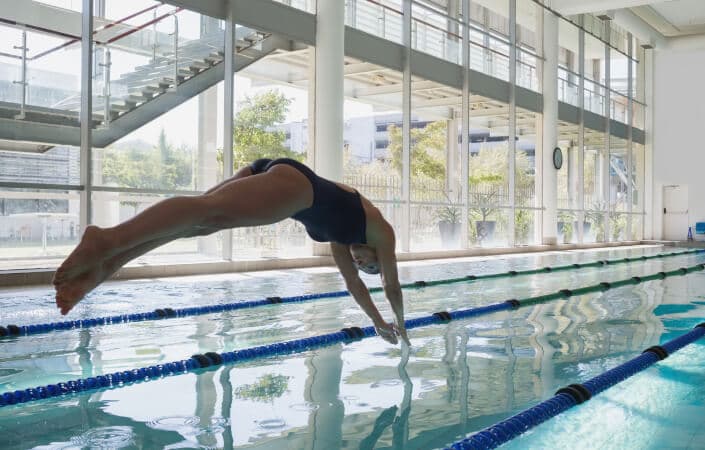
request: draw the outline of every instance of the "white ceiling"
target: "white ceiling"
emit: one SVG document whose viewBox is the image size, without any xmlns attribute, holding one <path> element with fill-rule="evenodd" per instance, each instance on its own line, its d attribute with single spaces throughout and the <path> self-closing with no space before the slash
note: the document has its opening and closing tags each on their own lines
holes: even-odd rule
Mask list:
<svg viewBox="0 0 705 450">
<path fill-rule="evenodd" d="M 705 34 L 705 0 L 553 0 L 550 5 L 565 15 L 569 15 L 585 13 L 607 13 L 618 10 L 629 10 L 665 37 L 670 37 L 700 34 Z"/>
<path fill-rule="evenodd" d="M 646 6 L 635 8 L 632 10 L 653 27 L 666 36 L 679 36 L 705 33 L 705 1 L 701 0 L 675 0 L 656 3 Z"/>
</svg>

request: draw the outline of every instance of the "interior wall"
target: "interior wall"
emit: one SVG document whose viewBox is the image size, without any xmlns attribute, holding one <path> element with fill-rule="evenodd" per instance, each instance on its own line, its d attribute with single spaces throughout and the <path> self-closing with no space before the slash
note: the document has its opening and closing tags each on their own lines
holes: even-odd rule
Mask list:
<svg viewBox="0 0 705 450">
<path fill-rule="evenodd" d="M 687 185 L 689 190 L 689 224 L 705 220 L 705 203 L 702 199 L 705 192 L 705 146 L 703 132 L 705 128 L 705 91 L 701 88 L 705 75 L 705 48 L 669 48 L 655 51 L 654 78 L 654 134 L 653 175 L 654 179 L 653 204 L 653 237 L 657 239 L 663 238 L 663 186 L 671 184 Z"/>
</svg>

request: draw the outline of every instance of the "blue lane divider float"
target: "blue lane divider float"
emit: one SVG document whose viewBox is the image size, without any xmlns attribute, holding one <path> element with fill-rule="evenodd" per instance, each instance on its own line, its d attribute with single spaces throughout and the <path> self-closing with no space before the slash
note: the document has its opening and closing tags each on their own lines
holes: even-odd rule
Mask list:
<svg viewBox="0 0 705 450">
<path fill-rule="evenodd" d="M 65 321 L 24 325 L 14 325 L 0 326 L 0 338 L 33 335 L 59 330 L 84 329 L 107 325 L 184 317 L 259 307 L 266 305 L 303 302 L 318 299 L 348 296 L 349 292 L 345 290 L 288 297 L 268 297 L 264 299 L 215 305 L 211 305 L 183 308 L 160 308 L 153 311 Z M 471 275 L 459 278 L 428 281 L 418 281 L 402 285 L 402 288 L 418 288 L 446 284 L 521 275 L 535 274 L 622 263 L 669 257 L 703 253 L 704 249 L 697 249 L 677 252 L 663 253 L 647 256 L 629 257 L 612 260 L 604 260 L 559 266 L 481 275 Z M 381 286 L 368 289 L 373 293 L 382 291 Z"/>
<path fill-rule="evenodd" d="M 117 388 L 133 382 L 149 381 L 172 375 L 182 374 L 205 368 L 247 361 L 256 358 L 295 353 L 335 344 L 354 341 L 378 335 L 372 325 L 364 328 L 356 327 L 344 328 L 338 332 L 222 353 L 211 352 L 195 355 L 188 358 L 163 364 L 121 371 L 114 373 L 10 392 L 6 392 L 0 395 L 0 407 L 28 402 L 61 395 L 105 388 Z M 405 327 L 410 329 L 499 312 L 575 295 L 606 290 L 602 283 L 593 286 L 572 290 L 563 289 L 554 294 L 533 297 L 520 300 L 512 299 L 490 305 L 455 311 L 440 311 L 427 316 L 406 320 Z M 642 277 L 643 281 L 687 274 L 699 270 L 705 270 L 705 264 L 699 264 L 694 266 Z M 606 289 L 611 289 L 634 283 L 632 278 L 619 282 L 614 282 Z M 665 351 L 672 352 L 682 342 L 675 339 L 676 344 L 664 345 Z"/>
<path fill-rule="evenodd" d="M 501 422 L 487 428 L 465 439 L 453 443 L 447 450 L 480 450 L 493 449 L 517 437 L 525 432 L 575 406 L 589 400 L 594 396 L 645 369 L 699 339 L 705 335 L 705 323 L 701 323 L 689 332 L 659 346 L 654 346 L 647 349 L 639 356 L 581 384 L 573 384 L 559 389 L 553 397 Z"/>
</svg>

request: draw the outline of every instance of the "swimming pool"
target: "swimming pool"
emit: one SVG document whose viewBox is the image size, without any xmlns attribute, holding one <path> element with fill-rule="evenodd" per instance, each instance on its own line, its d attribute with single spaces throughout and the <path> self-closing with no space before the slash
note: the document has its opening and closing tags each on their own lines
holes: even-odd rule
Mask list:
<svg viewBox="0 0 705 450">
<path fill-rule="evenodd" d="M 413 346 L 409 355 L 377 338 L 273 357 L 106 390 L 0 408 L 0 448 L 317 448 L 440 448 L 551 396 L 558 388 L 598 375 L 664 339 L 681 333 L 705 319 L 705 278 L 700 272 L 479 317 L 409 330 Z M 195 353 L 222 352 L 336 331 L 370 322 L 349 296 L 172 319 L 104 326 L 3 339 L 0 360 L 0 393 L 187 358 Z M 694 426 L 705 413 L 705 357 L 700 342 L 507 444 L 506 448 L 702 448 L 705 444 L 702 427 Z M 104 285 L 72 313 L 76 317 L 93 317 L 166 307 L 183 307 L 343 289 L 340 276 L 328 269 L 313 269 L 113 283 Z M 691 255 L 576 270 L 451 284 L 405 291 L 407 319 L 443 310 L 455 310 L 653 273 L 705 262 L 705 256 Z M 671 249 L 642 247 L 638 248 L 544 254 L 477 260 L 450 260 L 401 264 L 401 281 L 430 280 L 664 252 Z M 48 289 L 0 290 L 1 323 L 31 324 L 58 320 Z M 373 295 L 384 315 L 391 317 L 381 294 Z M 364 277 L 378 286 L 378 277 Z"/>
</svg>

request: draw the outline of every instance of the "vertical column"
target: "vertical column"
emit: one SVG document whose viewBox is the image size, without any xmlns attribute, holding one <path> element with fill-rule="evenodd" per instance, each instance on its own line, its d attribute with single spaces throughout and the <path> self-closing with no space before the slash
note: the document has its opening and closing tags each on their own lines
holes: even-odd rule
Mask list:
<svg viewBox="0 0 705 450">
<path fill-rule="evenodd" d="M 217 106 L 218 101 L 217 88 L 214 86 L 198 95 L 198 145 L 196 157 L 197 167 L 194 173 L 196 179 L 195 190 L 204 191 L 217 182 L 217 176 L 218 172 L 216 164 L 217 160 L 216 149 L 219 146 L 217 142 L 217 121 L 218 117 Z M 198 238 L 198 249 L 199 253 L 220 257 L 217 243 L 219 239 L 214 235 Z"/>
<path fill-rule="evenodd" d="M 655 106 L 654 101 L 653 83 L 654 71 L 654 50 L 647 50 L 643 52 L 643 57 L 640 65 L 644 65 L 644 101 L 645 105 L 644 118 L 645 143 L 644 152 L 644 163 L 645 179 L 643 200 L 644 204 L 644 239 L 652 239 L 656 238 L 654 230 L 661 228 L 655 226 L 655 220 L 661 220 L 661 215 L 655 213 L 653 208 L 654 192 L 653 167 L 653 153 L 654 131 L 653 123 Z"/>
<path fill-rule="evenodd" d="M 227 9 L 227 15 L 225 23 L 224 70 L 224 88 L 223 141 L 223 176 L 225 180 L 233 175 L 233 131 L 234 109 L 235 36 L 235 5 L 233 1 L 229 1 L 226 5 Z M 222 255 L 224 260 L 232 260 L 232 230 L 223 230 L 223 234 Z"/>
<path fill-rule="evenodd" d="M 411 56 L 412 22 L 411 17 L 412 11 L 411 0 L 403 0 L 403 15 L 402 38 L 404 46 L 403 71 L 402 108 L 402 220 L 402 224 L 401 243 L 402 251 L 409 251 L 410 247 L 410 228 L 411 224 L 410 215 L 410 191 L 411 185 L 410 181 L 411 151 L 410 131 L 411 111 Z"/>
<path fill-rule="evenodd" d="M 462 49 L 463 79 L 462 97 L 461 128 L 461 167 L 460 174 L 462 207 L 461 220 L 461 227 L 460 248 L 468 248 L 468 239 L 469 217 L 468 213 L 469 195 L 469 164 L 470 142 L 469 136 L 470 84 L 470 47 L 469 43 L 470 11 L 470 0 L 462 0 Z"/>
<path fill-rule="evenodd" d="M 582 24 L 583 16 L 580 17 L 581 27 L 579 27 L 579 35 L 578 62 L 579 66 L 578 89 L 578 112 L 579 116 L 578 133 L 578 164 L 577 208 L 579 210 L 578 217 L 578 243 L 582 244 L 584 240 L 585 204 L 584 186 L 585 186 L 584 176 L 585 160 L 585 138 L 584 120 L 585 102 L 584 84 L 585 76 L 585 32 Z"/>
<path fill-rule="evenodd" d="M 535 206 L 543 208 L 543 174 L 544 168 L 542 163 L 544 151 L 543 146 L 543 114 L 536 114 L 534 127 L 536 131 L 535 142 Z M 537 53 L 541 58 L 537 61 L 537 80 L 540 92 L 543 92 L 544 56 L 543 54 L 544 44 L 544 8 L 542 4 L 535 3 L 536 23 L 536 42 L 535 46 Z M 541 209 L 534 212 L 535 227 L 534 225 L 534 243 L 543 243 L 543 214 Z"/>
<path fill-rule="evenodd" d="M 323 177 L 338 181 L 342 180 L 343 168 L 343 153 L 344 61 L 345 2 L 335 1 L 318 1 L 316 20 L 315 85 L 316 96 L 315 107 L 316 124 L 315 129 L 315 170 Z"/>
<path fill-rule="evenodd" d="M 93 0 L 82 0 L 81 63 L 81 99 L 80 122 L 80 180 L 83 187 L 80 198 L 81 207 L 79 220 L 81 229 L 85 230 L 87 226 L 92 220 L 92 128 L 92 103 L 93 43 L 92 39 L 93 25 Z"/>
<path fill-rule="evenodd" d="M 548 10 L 544 10 L 543 67 L 543 104 L 542 145 L 543 149 L 541 161 L 543 167 L 542 174 L 542 202 L 543 206 L 542 219 L 542 243 L 546 245 L 557 245 L 557 172 L 553 165 L 552 153 L 557 144 L 558 96 L 557 74 L 558 70 L 558 17 Z"/>
<path fill-rule="evenodd" d="M 612 208 L 612 204 L 610 184 L 610 157 L 611 119 L 611 84 L 610 80 L 611 76 L 610 46 L 603 42 L 605 53 L 605 97 L 604 111 L 605 123 L 605 145 L 601 160 L 601 174 L 602 178 L 601 183 L 603 187 L 603 197 L 606 207 L 603 217 L 604 229 L 604 242 L 610 242 L 610 230 L 611 226 L 610 221 L 610 212 Z M 610 24 L 608 20 L 604 20 L 604 36 L 608 41 L 610 37 Z"/>
<path fill-rule="evenodd" d="M 513 246 L 515 242 L 515 211 L 516 195 L 515 191 L 516 187 L 516 171 L 515 167 L 516 163 L 516 74 L 517 70 L 516 29 L 516 0 L 509 0 L 509 53 L 509 87 L 510 91 L 509 100 L 508 134 L 509 182 L 509 190 L 510 196 L 509 200 L 510 206 L 508 221 L 508 245 Z"/>
<path fill-rule="evenodd" d="M 627 160 L 627 178 L 628 182 L 627 191 L 628 202 L 627 207 L 626 235 L 626 240 L 632 240 L 632 223 L 633 201 L 633 166 L 634 162 L 633 157 L 633 116 L 633 67 L 632 63 L 633 53 L 633 40 L 631 34 L 628 32 L 628 58 L 627 81 L 628 103 L 627 109 L 628 113 Z"/>
</svg>

